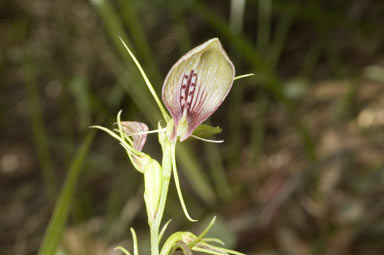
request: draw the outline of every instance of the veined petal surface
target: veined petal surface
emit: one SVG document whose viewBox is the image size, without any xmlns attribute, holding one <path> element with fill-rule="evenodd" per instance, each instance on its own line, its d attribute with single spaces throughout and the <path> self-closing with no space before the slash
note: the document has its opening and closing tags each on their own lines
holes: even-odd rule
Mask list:
<svg viewBox="0 0 384 255">
<path fill-rule="evenodd" d="M 148 127 L 145 123 L 133 121 L 124 121 L 120 123 L 122 124 L 121 125 L 124 133 L 132 138 L 132 147 L 136 150 L 141 152 L 143 148 L 146 141 L 147 133 L 145 132 L 148 132 Z"/>
<path fill-rule="evenodd" d="M 180 141 L 187 139 L 200 124 L 213 114 L 221 104 L 229 92 L 231 88 L 235 75 L 235 70 L 233 65 L 220 43 L 219 39 L 214 38 L 191 50 L 176 62 L 169 72 L 165 80 L 162 91 L 162 95 L 163 101 L 171 115 L 174 122 L 174 129 L 170 139 L 173 140 L 177 137 L 180 137 Z"/>
</svg>

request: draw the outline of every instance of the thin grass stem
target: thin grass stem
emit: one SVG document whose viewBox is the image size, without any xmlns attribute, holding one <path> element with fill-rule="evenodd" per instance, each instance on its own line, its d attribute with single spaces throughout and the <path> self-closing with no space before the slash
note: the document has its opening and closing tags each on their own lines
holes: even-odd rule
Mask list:
<svg viewBox="0 0 384 255">
<path fill-rule="evenodd" d="M 83 167 L 84 162 L 89 150 L 92 141 L 95 135 L 96 131 L 92 129 L 88 134 L 81 145 L 71 164 L 69 168 L 68 174 L 62 188 L 56 203 L 53 213 L 46 230 L 44 236 L 42 243 L 38 252 L 38 255 L 52 255 L 56 254 L 58 247 L 60 243 L 63 232 L 64 232 L 65 224 L 68 218 L 70 209 L 74 194 L 77 181 Z"/>
</svg>

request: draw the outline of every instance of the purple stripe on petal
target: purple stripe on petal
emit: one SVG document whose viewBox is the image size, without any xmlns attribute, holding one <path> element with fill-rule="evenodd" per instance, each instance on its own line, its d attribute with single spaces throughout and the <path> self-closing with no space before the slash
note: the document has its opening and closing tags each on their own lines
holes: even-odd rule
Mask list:
<svg viewBox="0 0 384 255">
<path fill-rule="evenodd" d="M 146 141 L 147 136 L 146 132 L 148 132 L 148 128 L 146 124 L 140 122 L 130 121 L 123 121 L 121 123 L 123 131 L 126 135 L 131 137 L 132 139 L 132 145 L 134 149 L 138 151 L 142 151 L 143 148 Z M 136 134 L 136 133 L 140 133 L 141 134 Z"/>
<path fill-rule="evenodd" d="M 170 113 L 174 121 L 174 133 L 182 141 L 192 134 L 193 130 L 217 110 L 231 89 L 235 73 L 234 67 L 221 45 L 219 40 L 216 38 L 208 41 L 190 51 L 178 60 L 168 73 L 163 86 L 162 93 L 163 101 Z M 185 115 L 186 121 L 178 123 Z M 174 135 L 169 138 L 174 140 Z"/>
</svg>

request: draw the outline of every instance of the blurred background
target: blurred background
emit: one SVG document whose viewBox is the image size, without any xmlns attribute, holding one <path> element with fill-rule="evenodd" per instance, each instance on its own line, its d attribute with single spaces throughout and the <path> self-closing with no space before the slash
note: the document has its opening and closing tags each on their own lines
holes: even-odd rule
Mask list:
<svg viewBox="0 0 384 255">
<path fill-rule="evenodd" d="M 204 0 L 1 0 L 0 5 L 0 241 L 0 254 L 36 255 L 43 242 L 48 251 L 58 250 L 56 254 L 84 255 L 119 254 L 112 249 L 118 245 L 131 249 L 130 226 L 137 230 L 141 254 L 148 254 L 148 231 L 143 196 L 142 175 L 133 169 L 121 146 L 107 134 L 88 129 L 89 125 L 98 124 L 111 128 L 118 110 L 123 109 L 123 119 L 143 121 L 155 128 L 160 114 L 136 68 L 118 39 L 123 38 L 136 55 L 159 94 L 166 74 L 173 64 L 188 50 L 213 37 L 218 37 L 235 65 L 238 74 L 255 73 L 253 77 L 236 81 L 226 101 L 210 119 L 210 124 L 223 128 L 223 132 L 215 137 L 226 141 L 220 145 L 191 141 L 179 146 L 178 165 L 186 203 L 193 217 L 201 220 L 197 223 L 189 223 L 184 217 L 172 182 L 164 220 L 173 219 L 166 233 L 188 230 L 198 233 L 215 214 L 219 217 L 210 235 L 222 238 L 228 247 L 250 254 L 265 255 L 306 255 L 315 254 L 336 255 L 359 254 L 370 255 L 383 254 L 384 244 L 384 2 L 364 0 L 336 1 Z M 156 135 L 150 135 L 144 151 L 159 159 L 161 155 Z"/>
</svg>

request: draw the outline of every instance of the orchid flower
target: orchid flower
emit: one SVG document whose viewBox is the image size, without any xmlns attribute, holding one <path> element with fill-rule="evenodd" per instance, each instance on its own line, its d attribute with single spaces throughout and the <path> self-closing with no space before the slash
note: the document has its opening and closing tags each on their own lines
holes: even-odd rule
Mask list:
<svg viewBox="0 0 384 255">
<path fill-rule="evenodd" d="M 191 50 L 178 60 L 173 66 L 167 75 L 162 90 L 162 99 L 172 118 L 167 124 L 167 136 L 172 143 L 172 163 L 176 187 L 183 210 L 186 216 L 189 220 L 194 221 L 188 214 L 181 191 L 176 168 L 175 149 L 177 138 L 182 142 L 191 136 L 196 128 L 216 111 L 223 101 L 231 89 L 235 76 L 235 69 L 233 65 L 218 39 L 214 38 Z"/>
<path fill-rule="evenodd" d="M 177 192 L 185 215 L 191 221 L 195 221 L 190 217 L 185 205 L 180 186 L 176 166 L 175 148 L 178 137 L 181 142 L 192 136 L 205 141 L 216 142 L 223 142 L 204 139 L 194 136 L 193 133 L 199 126 L 217 110 L 231 89 L 234 80 L 246 77 L 253 74 L 248 74 L 235 77 L 235 69 L 231 61 L 222 46 L 218 38 L 211 39 L 191 50 L 179 59 L 173 66 L 167 75 L 162 90 L 162 99 L 172 118 L 170 118 L 160 101 L 153 87 L 141 66 L 135 56 L 121 38 L 120 38 L 124 46 L 137 66 L 158 106 L 167 124 L 167 136 L 171 143 L 171 150 L 172 168 Z M 207 127 L 213 134 L 216 131 L 220 132 L 219 128 Z M 158 129 L 159 133 L 165 129 Z"/>
<path fill-rule="evenodd" d="M 145 187 L 144 198 L 146 202 L 148 218 L 153 219 L 156 215 L 160 198 L 162 179 L 161 177 L 162 171 L 160 164 L 148 155 L 142 152 L 146 139 L 148 131 L 148 126 L 144 123 L 133 121 L 127 121 L 121 122 L 120 118 L 121 110 L 117 116 L 117 123 L 118 129 L 113 131 L 101 126 L 93 126 L 91 127 L 100 129 L 106 132 L 119 141 L 120 143 L 126 151 L 132 163 L 138 172 L 144 174 L 144 181 Z"/>
<path fill-rule="evenodd" d="M 180 137 L 180 141 L 186 140 L 200 124 L 212 115 L 221 104 L 231 89 L 235 76 L 235 70 L 233 65 L 223 48 L 219 40 L 214 38 L 191 50 L 177 61 L 171 69 L 166 77 L 162 90 L 162 97 L 163 101 L 171 115 L 172 119 L 168 124 L 168 136 L 171 141 L 175 141 L 176 137 Z"/>
<path fill-rule="evenodd" d="M 121 110 L 117 116 L 117 129 L 113 131 L 101 126 L 92 126 L 108 133 L 120 142 L 126 151 L 132 163 L 137 170 L 144 175 L 145 190 L 144 195 L 151 235 L 151 255 L 165 255 L 172 254 L 178 249 L 183 250 L 185 254 L 192 254 L 192 251 L 201 252 L 216 255 L 243 255 L 240 253 L 219 247 L 211 243 L 222 243 L 217 239 L 204 237 L 213 223 L 214 219 L 204 231 L 198 237 L 189 232 L 176 232 L 167 239 L 160 254 L 158 246 L 167 225 L 159 232 L 165 206 L 170 179 L 173 172 L 176 188 L 184 214 L 190 221 L 194 221 L 188 213 L 181 191 L 176 164 L 176 145 L 177 141 L 183 142 L 191 136 L 206 141 L 211 141 L 197 136 L 199 132 L 210 135 L 221 132 L 220 129 L 201 124 L 206 120 L 216 111 L 228 94 L 232 86 L 234 80 L 252 75 L 242 75 L 235 78 L 235 68 L 217 38 L 211 39 L 188 52 L 175 63 L 167 75 L 162 88 L 162 99 L 169 113 L 165 109 L 143 69 L 134 55 L 121 38 L 120 38 L 144 79 L 147 86 L 155 100 L 166 123 L 165 127 L 158 123 L 159 130 L 148 131 L 148 127 L 144 123 L 131 121 L 120 121 Z M 159 141 L 163 151 L 162 165 L 142 151 L 148 133 L 159 132 Z M 136 234 L 131 229 L 134 241 L 134 255 L 138 255 Z M 121 247 L 116 248 L 128 255 L 128 251 Z"/>
<path fill-rule="evenodd" d="M 145 187 L 144 198 L 146 202 L 148 216 L 151 220 L 156 216 L 161 190 L 161 172 L 162 172 L 160 164 L 155 160 L 150 157 L 138 157 L 133 154 L 128 153 L 132 162 L 136 168 L 141 170 L 144 175 L 144 181 Z M 132 136 L 131 144 L 134 149 L 141 152 L 145 144 L 148 131 L 148 126 L 144 123 L 133 121 L 124 121 L 119 125 L 119 129 L 123 131 L 126 138 L 128 139 Z"/>
<path fill-rule="evenodd" d="M 120 126 L 123 132 L 122 136 L 127 139 L 134 150 L 141 152 L 143 148 L 146 141 L 147 134 L 146 133 L 148 130 L 148 126 L 144 123 L 133 121 L 123 121 L 119 126 L 119 132 L 120 130 Z M 144 173 L 144 168 L 147 163 L 146 156 L 138 155 L 134 153 L 129 153 L 129 147 L 125 145 L 123 146 L 127 151 L 132 163 L 138 171 Z"/>
</svg>

